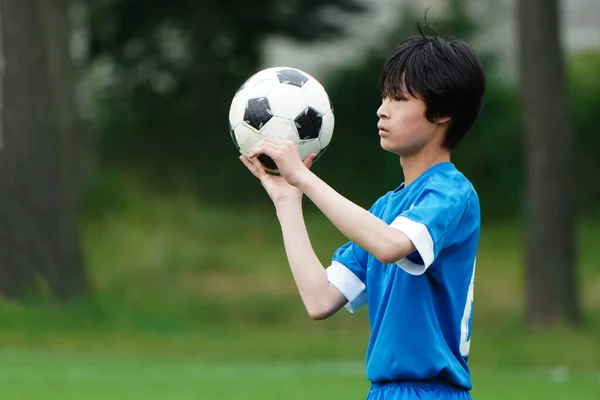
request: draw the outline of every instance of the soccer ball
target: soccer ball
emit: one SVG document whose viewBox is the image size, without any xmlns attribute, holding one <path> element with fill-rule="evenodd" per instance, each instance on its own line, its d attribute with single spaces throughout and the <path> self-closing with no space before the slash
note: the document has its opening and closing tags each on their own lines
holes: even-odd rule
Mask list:
<svg viewBox="0 0 600 400">
<path fill-rule="evenodd" d="M 330 143 L 334 128 L 334 112 L 328 96 L 322 85 L 313 77 L 307 73 L 298 69 L 289 67 L 275 67 L 262 70 L 251 76 L 237 91 L 231 103 L 229 114 L 230 134 L 236 148 L 245 156 L 262 138 L 275 137 L 290 140 L 295 143 L 302 159 L 311 153 L 317 154 L 317 159 L 322 155 Z M 257 157 L 267 171 L 277 173 L 277 167 L 273 160 L 264 155 Z"/>
</svg>

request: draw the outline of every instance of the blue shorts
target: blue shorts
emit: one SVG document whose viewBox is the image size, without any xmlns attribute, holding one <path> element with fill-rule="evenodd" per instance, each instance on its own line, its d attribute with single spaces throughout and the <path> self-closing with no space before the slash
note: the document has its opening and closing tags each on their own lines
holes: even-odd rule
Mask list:
<svg viewBox="0 0 600 400">
<path fill-rule="evenodd" d="M 470 392 L 466 390 L 462 390 L 458 388 L 440 383 L 422 382 L 407 382 L 399 382 L 371 383 L 371 387 L 366 400 L 471 400 Z"/>
</svg>

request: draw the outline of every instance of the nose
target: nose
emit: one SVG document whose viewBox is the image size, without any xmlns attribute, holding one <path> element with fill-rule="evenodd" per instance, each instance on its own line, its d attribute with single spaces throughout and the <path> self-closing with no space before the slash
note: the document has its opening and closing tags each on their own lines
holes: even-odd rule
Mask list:
<svg viewBox="0 0 600 400">
<path fill-rule="evenodd" d="M 386 107 L 385 106 L 385 98 L 382 102 L 381 106 L 378 108 L 377 112 L 377 116 L 381 119 L 385 119 L 389 118 L 389 115 Z"/>
</svg>

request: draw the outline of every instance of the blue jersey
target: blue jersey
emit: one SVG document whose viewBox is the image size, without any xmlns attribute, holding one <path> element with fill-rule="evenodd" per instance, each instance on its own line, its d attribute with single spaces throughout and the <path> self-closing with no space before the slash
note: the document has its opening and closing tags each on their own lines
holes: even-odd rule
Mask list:
<svg viewBox="0 0 600 400">
<path fill-rule="evenodd" d="M 391 226 L 400 230 L 413 242 L 417 251 L 392 264 L 383 264 L 353 242 L 345 244 L 334 255 L 332 263 L 327 269 L 328 280 L 348 299 L 346 308 L 353 312 L 364 304 L 368 304 L 371 334 L 367 351 L 367 378 L 373 382 L 400 381 L 435 381 L 470 390 L 471 382 L 467 361 L 469 353 L 475 262 L 480 230 L 480 212 L 478 196 L 470 182 L 449 161 L 432 166 L 412 183 L 385 194 L 374 203 L 369 211 Z"/>
</svg>

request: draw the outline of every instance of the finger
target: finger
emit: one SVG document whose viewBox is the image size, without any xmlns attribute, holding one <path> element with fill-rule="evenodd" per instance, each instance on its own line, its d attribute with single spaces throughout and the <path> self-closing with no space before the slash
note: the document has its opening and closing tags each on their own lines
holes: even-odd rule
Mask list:
<svg viewBox="0 0 600 400">
<path fill-rule="evenodd" d="M 262 181 L 263 178 L 268 176 L 267 175 L 265 168 L 258 158 L 254 157 L 249 160 L 253 164 L 257 174 L 255 175 Z"/>
<path fill-rule="evenodd" d="M 316 157 L 316 155 L 315 153 L 311 153 L 305 157 L 303 161 L 303 162 L 306 167 L 310 169 Z"/>
<path fill-rule="evenodd" d="M 278 150 L 280 150 L 286 146 L 292 145 L 291 146 L 295 147 L 295 143 L 293 141 L 279 138 L 275 137 L 268 137 L 262 139 L 256 143 L 254 147 L 249 150 L 249 157 L 252 153 L 252 156 L 258 155 L 258 150 L 266 147 Z"/>
<path fill-rule="evenodd" d="M 270 148 L 275 149 L 276 145 L 272 144 L 263 140 L 259 142 L 254 146 L 254 147 L 249 150 L 248 155 L 251 158 L 255 157 L 261 154 L 264 154 L 265 150 L 266 149 Z"/>
<path fill-rule="evenodd" d="M 248 158 L 242 155 L 239 158 L 255 177 L 262 181 L 263 178 L 267 175 L 265 170 L 263 166 L 257 158 Z"/>
<path fill-rule="evenodd" d="M 256 146 L 256 147 L 249 151 L 248 156 L 251 159 L 260 155 L 263 154 L 270 157 L 275 161 L 278 159 L 279 149 L 276 145 L 268 143 L 263 143 Z"/>
<path fill-rule="evenodd" d="M 247 168 L 255 177 L 260 179 L 259 170 L 253 162 L 244 156 L 242 154 L 239 158 L 242 162 Z"/>
</svg>

